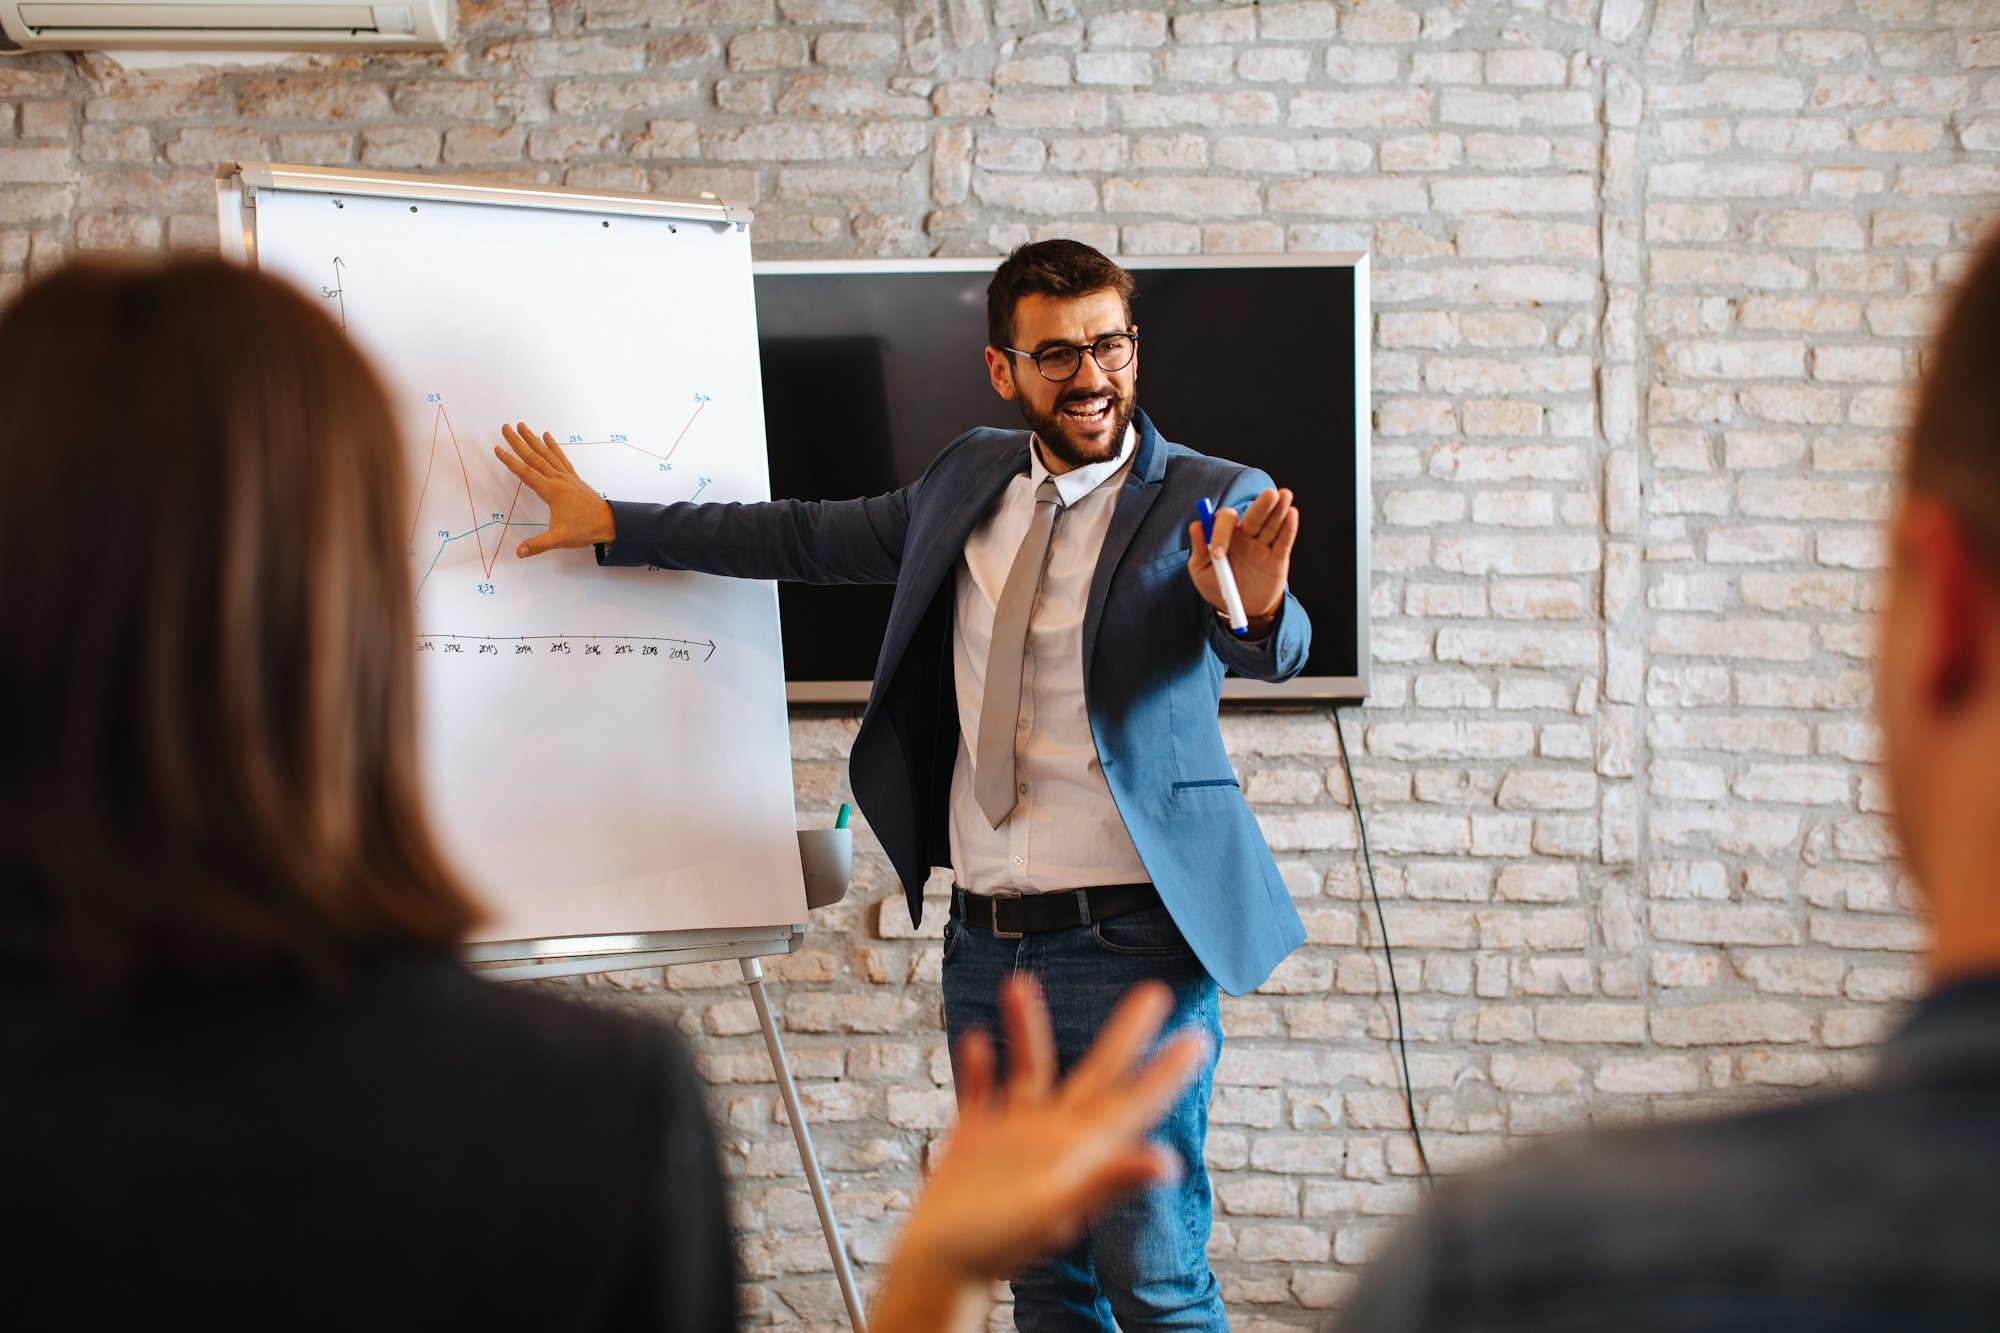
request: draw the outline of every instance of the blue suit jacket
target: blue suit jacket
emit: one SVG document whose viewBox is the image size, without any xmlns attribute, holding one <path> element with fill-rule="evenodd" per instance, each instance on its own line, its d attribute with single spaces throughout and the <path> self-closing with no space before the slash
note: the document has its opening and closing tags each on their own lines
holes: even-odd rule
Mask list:
<svg viewBox="0 0 2000 1333">
<path fill-rule="evenodd" d="M 1082 635 L 1086 704 L 1103 772 L 1132 840 L 1170 914 L 1218 985 L 1235 995 L 1255 988 L 1304 937 L 1303 927 L 1232 771 L 1217 722 L 1224 671 L 1273 682 L 1294 676 L 1306 662 L 1310 629 L 1304 611 L 1288 593 L 1271 638 L 1254 648 L 1230 636 L 1186 576 L 1187 526 L 1202 495 L 1242 508 L 1272 482 L 1265 474 L 1166 442 L 1140 412 L 1139 439 L 1090 586 Z M 949 864 L 949 791 L 959 740 L 952 648 L 953 575 L 970 532 L 987 516 L 1011 478 L 1029 469 L 1029 433 L 981 428 L 952 440 L 917 481 L 893 494 L 845 501 L 650 505 L 613 502 L 617 539 L 599 550 L 600 562 L 816 583 L 881 583 L 897 585 L 871 692 L 851 753 L 850 776 L 856 799 L 899 875 L 916 922 L 930 866 Z"/>
</svg>

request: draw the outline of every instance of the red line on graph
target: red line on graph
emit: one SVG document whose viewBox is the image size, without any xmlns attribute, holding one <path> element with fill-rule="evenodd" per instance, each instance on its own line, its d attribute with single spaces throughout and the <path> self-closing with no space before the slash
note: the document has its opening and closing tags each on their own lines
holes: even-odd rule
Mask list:
<svg viewBox="0 0 2000 1333">
<path fill-rule="evenodd" d="M 422 521 L 422 508 L 427 492 L 435 457 L 438 430 L 443 418 L 444 410 L 441 402 L 434 422 L 429 454 L 427 458 L 426 473 L 417 503 L 413 521 L 412 543 L 416 538 L 416 533 Z"/>
<path fill-rule="evenodd" d="M 670 455 L 661 455 L 632 444 L 628 441 L 616 440 L 600 440 L 596 441 L 573 441 L 558 447 L 566 450 L 571 448 L 612 444 L 617 444 L 650 457 L 665 461 Z"/>
<path fill-rule="evenodd" d="M 674 453 L 705 406 L 707 401 L 705 398 L 697 407 L 684 426 L 667 453 L 661 454 L 641 448 L 624 440 L 573 441 L 560 447 L 565 449 L 579 447 L 617 444 L 649 457 L 664 461 L 670 461 Z"/>
<path fill-rule="evenodd" d="M 669 461 L 691 427 L 694 421 L 705 407 L 708 400 L 704 398 L 697 406 L 694 413 L 690 417 L 677 436 L 666 457 Z"/>
<path fill-rule="evenodd" d="M 524 484 L 519 479 L 492 556 L 487 557 L 484 546 L 483 533 L 470 486 L 469 473 L 447 412 L 440 404 L 440 415 L 458 458 L 465 484 L 469 513 L 480 555 L 483 574 L 489 578 L 504 547 L 505 536 Z"/>
<path fill-rule="evenodd" d="M 517 486 L 502 524 L 502 529 L 496 540 L 496 546 L 492 557 L 485 566 L 486 573 L 489 578 L 504 548 L 504 542 L 511 523 L 512 516 L 517 507 L 521 492 L 525 483 L 517 480 Z"/>
</svg>

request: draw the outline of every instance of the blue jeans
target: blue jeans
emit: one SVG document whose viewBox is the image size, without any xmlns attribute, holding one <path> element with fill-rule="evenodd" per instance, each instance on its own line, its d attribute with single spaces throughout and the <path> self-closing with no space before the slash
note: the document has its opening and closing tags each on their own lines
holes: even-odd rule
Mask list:
<svg viewBox="0 0 2000 1333">
<path fill-rule="evenodd" d="M 1195 1027 L 1208 1034 L 1212 1056 L 1152 1136 L 1181 1157 L 1182 1178 L 1130 1194 L 1090 1220 L 1084 1237 L 1071 1249 L 1013 1279 L 1016 1328 L 1033 1332 L 1079 1330 L 1146 1329 L 1228 1329 L 1219 1289 L 1205 1256 L 1211 1223 L 1211 1197 L 1204 1163 L 1207 1111 L 1221 1035 L 1217 988 L 1163 908 L 1154 908 L 1085 926 L 1002 939 L 952 918 L 945 934 L 943 977 L 946 1025 L 955 1053 L 961 1033 L 984 1028 L 1001 1042 L 997 990 L 1009 972 L 1025 971 L 1039 980 L 1051 1012 L 1059 1064 L 1065 1072 L 1079 1061 L 1123 994 L 1138 982 L 1154 978 L 1169 985 L 1175 1000 L 1166 1031 Z"/>
</svg>

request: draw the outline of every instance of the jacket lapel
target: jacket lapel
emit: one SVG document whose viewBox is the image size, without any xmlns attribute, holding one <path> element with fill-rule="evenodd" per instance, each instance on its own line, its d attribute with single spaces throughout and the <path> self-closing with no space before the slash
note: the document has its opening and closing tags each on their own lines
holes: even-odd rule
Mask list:
<svg viewBox="0 0 2000 1333">
<path fill-rule="evenodd" d="M 957 485 L 960 498 L 906 555 L 903 564 L 904 575 L 894 603 L 896 612 L 887 627 L 876 679 L 877 690 L 893 674 L 892 665 L 900 660 L 916 627 L 948 573 L 955 567 L 971 532 L 989 513 L 1011 479 L 1028 470 L 1028 432 L 1009 432 L 1017 437 L 1014 447 L 999 450 L 976 465 L 964 479 L 934 477 L 930 484 Z"/>
<path fill-rule="evenodd" d="M 1134 415 L 1139 437 L 1136 456 L 1120 490 L 1111 524 L 1107 531 L 1093 575 L 1087 600 L 1082 635 L 1082 668 L 1087 696 L 1098 628 L 1111 579 L 1140 526 L 1158 496 L 1165 469 L 1164 449 L 1157 429 L 1142 410 Z"/>
</svg>

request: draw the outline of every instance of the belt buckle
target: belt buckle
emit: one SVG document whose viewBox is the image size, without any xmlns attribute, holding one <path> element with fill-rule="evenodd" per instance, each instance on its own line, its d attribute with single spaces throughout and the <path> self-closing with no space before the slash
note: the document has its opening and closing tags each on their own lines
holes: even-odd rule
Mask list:
<svg viewBox="0 0 2000 1333">
<path fill-rule="evenodd" d="M 986 896 L 992 901 L 992 934 L 997 939 L 1010 939 L 1017 940 L 1023 938 L 1024 932 L 1007 932 L 999 929 L 999 904 L 1001 900 L 1021 900 L 1025 895 L 1019 891 L 998 891 Z"/>
</svg>

